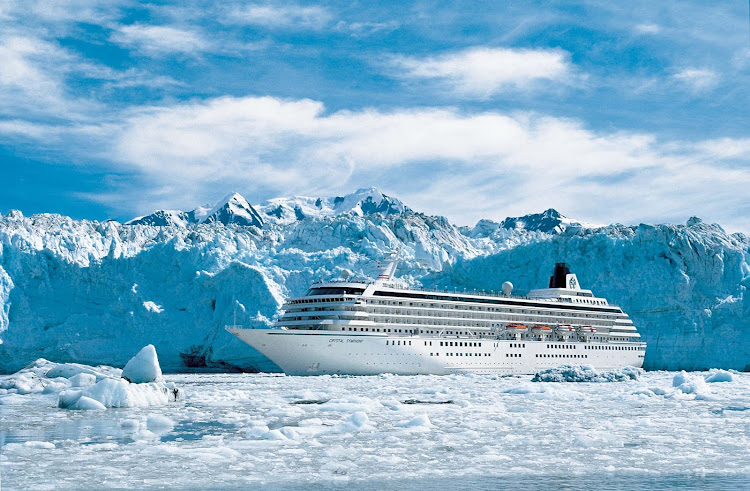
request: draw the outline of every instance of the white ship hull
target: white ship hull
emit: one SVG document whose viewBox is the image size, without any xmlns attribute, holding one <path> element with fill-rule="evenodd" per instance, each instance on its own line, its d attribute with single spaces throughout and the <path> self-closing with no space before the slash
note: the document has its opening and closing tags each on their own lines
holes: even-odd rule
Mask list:
<svg viewBox="0 0 750 491">
<path fill-rule="evenodd" d="M 383 334 L 338 332 L 321 330 L 309 331 L 278 329 L 245 329 L 232 327 L 227 330 L 272 360 L 288 375 L 318 375 L 329 374 L 372 375 L 386 373 L 405 375 L 467 373 L 508 375 L 513 374 L 532 374 L 544 369 L 564 365 L 590 365 L 597 369 L 614 369 L 626 366 L 642 367 L 646 343 L 623 342 L 585 343 L 481 338 L 430 336 L 421 335 L 396 337 Z"/>
</svg>

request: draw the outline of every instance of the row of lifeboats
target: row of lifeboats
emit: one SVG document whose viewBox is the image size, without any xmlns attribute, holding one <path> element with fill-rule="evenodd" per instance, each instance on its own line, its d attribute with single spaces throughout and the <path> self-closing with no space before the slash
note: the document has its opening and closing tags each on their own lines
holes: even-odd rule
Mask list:
<svg viewBox="0 0 750 491">
<path fill-rule="evenodd" d="M 591 326 L 582 326 L 574 327 L 570 325 L 558 325 L 553 328 L 547 325 L 536 324 L 536 325 L 531 326 L 530 330 L 534 333 L 545 333 L 553 331 L 557 332 L 564 331 L 572 332 L 593 333 L 597 331 Z M 523 324 L 510 323 L 505 326 L 505 330 L 511 332 L 529 332 L 529 328 Z"/>
</svg>

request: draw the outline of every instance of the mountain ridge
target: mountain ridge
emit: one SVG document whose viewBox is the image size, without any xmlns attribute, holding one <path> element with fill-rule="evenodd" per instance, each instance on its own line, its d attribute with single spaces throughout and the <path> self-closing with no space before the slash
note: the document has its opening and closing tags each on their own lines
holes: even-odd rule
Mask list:
<svg viewBox="0 0 750 491">
<path fill-rule="evenodd" d="M 336 215 L 338 202 L 295 201 L 321 209 L 329 207 L 325 214 L 286 221 L 265 221 L 262 227 L 219 221 L 158 226 L 79 220 L 56 214 L 25 215 L 15 210 L 0 218 L 0 371 L 12 371 L 38 357 L 93 364 L 124 364 L 135 349 L 154 343 L 165 368 L 172 371 L 205 367 L 267 371 L 276 370 L 269 361 L 224 331 L 223 326 L 235 322 L 255 327 L 269 326 L 285 297 L 303 294 L 311 282 L 339 277 L 344 269 L 360 280 L 377 276 L 377 262 L 394 249 L 401 248 L 401 260 L 397 275 L 413 287 L 499 290 L 504 281 L 511 280 L 519 292 L 546 285 L 554 262 L 567 261 L 583 286 L 619 305 L 630 315 L 648 344 L 645 367 L 655 369 L 745 368 L 750 358 L 750 252 L 750 238 L 743 234 L 728 234 L 719 226 L 691 218 L 685 225 L 610 225 L 603 227 L 567 226 L 561 231 L 555 228 L 556 214 L 546 213 L 553 223 L 514 216 L 515 226 L 508 229 L 493 221 L 481 222 L 471 229 L 455 226 L 446 219 L 407 210 L 389 214 L 360 208 L 369 191 L 346 205 L 348 211 Z M 219 210 L 212 207 L 201 211 L 203 219 Z M 185 220 L 181 214 L 164 214 L 174 220 Z M 244 208 L 239 199 L 226 199 L 234 205 Z M 471 234 L 481 224 L 482 234 Z"/>
</svg>

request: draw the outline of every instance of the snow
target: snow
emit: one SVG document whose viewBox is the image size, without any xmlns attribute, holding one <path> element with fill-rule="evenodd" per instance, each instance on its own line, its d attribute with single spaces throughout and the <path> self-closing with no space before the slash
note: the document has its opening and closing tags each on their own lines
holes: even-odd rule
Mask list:
<svg viewBox="0 0 750 491">
<path fill-rule="evenodd" d="M 684 482 L 701 488 L 746 489 L 750 473 L 748 419 L 750 412 L 750 373 L 734 373 L 732 382 L 704 384 L 712 390 L 702 396 L 679 389 L 685 384 L 704 379 L 714 372 L 649 372 L 615 383 L 577 383 L 531 382 L 531 377 L 463 376 L 292 377 L 267 374 L 198 374 L 166 375 L 166 381 L 185 388 L 185 403 L 151 407 L 132 407 L 113 410 L 66 411 L 57 408 L 53 399 L 36 393 L 12 395 L 30 401 L 22 405 L 0 405 L 0 433 L 5 439 L 0 458 L 4 486 L 9 489 L 82 488 L 94 482 L 101 487 L 134 488 L 248 488 L 299 489 L 310 488 L 382 489 L 459 486 L 489 490 L 511 481 L 530 488 L 601 487 L 601 482 L 618 489 L 687 487 Z M 426 403 L 452 400 L 449 404 Z"/>
<path fill-rule="evenodd" d="M 161 305 L 157 305 L 155 302 L 151 301 L 144 301 L 143 304 L 144 308 L 149 311 L 155 313 L 162 313 L 164 310 L 162 306 Z M 133 293 L 137 293 L 136 289 L 135 291 L 134 289 Z"/>
<path fill-rule="evenodd" d="M 138 384 L 159 381 L 162 379 L 162 372 L 159 363 L 155 347 L 152 345 L 147 345 L 140 350 L 135 356 L 128 361 L 122 372 L 122 377 L 130 382 Z"/>
<path fill-rule="evenodd" d="M 750 355 L 750 307 L 750 238 L 741 234 L 727 234 L 721 227 L 692 219 L 688 225 L 613 225 L 596 228 L 574 223 L 553 210 L 516 219 L 511 229 L 486 219 L 473 229 L 456 227 L 443 217 L 424 216 L 376 189 L 364 189 L 337 198 L 280 198 L 254 207 L 233 193 L 217 207 L 192 210 L 193 220 L 177 223 L 123 225 L 113 221 L 97 222 L 44 213 L 28 217 L 14 210 L 0 219 L 0 373 L 13 373 L 40 356 L 62 362 L 123 366 L 135 351 L 148 344 L 154 345 L 166 370 L 213 368 L 269 372 L 278 369 L 273 363 L 225 331 L 224 325 L 237 323 L 249 327 L 266 327 L 273 321 L 285 296 L 302 294 L 313 281 L 340 277 L 344 270 L 351 271 L 353 280 L 376 277 L 377 264 L 387 252 L 402 246 L 398 276 L 413 286 L 499 291 L 504 281 L 511 281 L 519 294 L 547 285 L 555 261 L 566 261 L 583 285 L 628 312 L 648 345 L 644 366 L 649 369 L 746 369 Z M 229 218 L 252 215 L 248 205 L 264 220 L 262 226 L 244 226 Z M 221 209 L 227 212 L 226 219 L 202 223 Z"/>
</svg>

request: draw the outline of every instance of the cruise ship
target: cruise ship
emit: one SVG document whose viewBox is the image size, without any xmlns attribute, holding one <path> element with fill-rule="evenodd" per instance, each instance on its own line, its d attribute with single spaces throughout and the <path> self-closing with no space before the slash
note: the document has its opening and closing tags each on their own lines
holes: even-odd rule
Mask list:
<svg viewBox="0 0 750 491">
<path fill-rule="evenodd" d="M 411 289 L 394 277 L 398 258 L 394 253 L 381 265 L 380 274 L 373 282 L 351 281 L 346 273 L 340 280 L 314 283 L 302 297 L 288 299 L 274 327 L 269 329 L 250 329 L 239 326 L 226 326 L 228 331 L 269 358 L 288 375 L 314 375 L 329 374 L 370 375 L 388 373 L 405 375 L 466 373 L 489 374 L 529 374 L 561 365 L 589 365 L 599 369 L 614 369 L 626 366 L 642 367 L 646 346 L 629 317 L 618 307 L 580 287 L 577 278 L 565 263 L 556 263 L 548 288 L 530 290 L 526 296 L 512 295 L 512 283 L 506 281 L 498 293 Z"/>
</svg>

